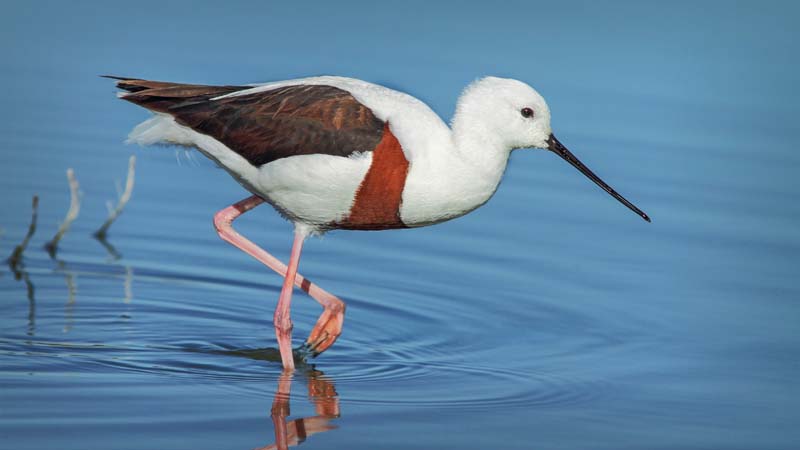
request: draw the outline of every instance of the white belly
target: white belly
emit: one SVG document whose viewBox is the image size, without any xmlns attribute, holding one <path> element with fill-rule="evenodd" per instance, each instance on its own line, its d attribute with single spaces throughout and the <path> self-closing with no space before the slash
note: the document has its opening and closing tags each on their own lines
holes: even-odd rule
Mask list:
<svg viewBox="0 0 800 450">
<path fill-rule="evenodd" d="M 280 159 L 260 167 L 256 178 L 253 183 L 256 193 L 266 199 L 280 212 L 290 220 L 302 222 L 315 228 L 324 228 L 333 223 L 339 222 L 348 215 L 359 186 L 370 166 L 372 157 L 370 153 L 361 153 L 347 158 L 320 154 L 294 156 Z"/>
</svg>

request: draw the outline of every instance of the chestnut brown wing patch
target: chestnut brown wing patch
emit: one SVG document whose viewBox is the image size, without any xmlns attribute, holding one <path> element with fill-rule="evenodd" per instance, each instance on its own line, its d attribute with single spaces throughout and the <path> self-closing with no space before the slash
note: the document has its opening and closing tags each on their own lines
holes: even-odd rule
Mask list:
<svg viewBox="0 0 800 450">
<path fill-rule="evenodd" d="M 200 86 L 153 82 L 123 80 L 117 86 L 134 92 L 122 97 L 151 110 L 171 114 L 178 123 L 215 138 L 257 167 L 284 157 L 311 154 L 325 154 L 345 157 L 357 152 L 372 151 L 381 141 L 384 123 L 373 114 L 371 110 L 356 100 L 349 92 L 335 87 L 322 85 L 293 85 L 266 91 L 211 100 L 215 97 L 247 88 L 238 86 Z M 143 83 L 155 83 L 151 89 Z"/>
</svg>

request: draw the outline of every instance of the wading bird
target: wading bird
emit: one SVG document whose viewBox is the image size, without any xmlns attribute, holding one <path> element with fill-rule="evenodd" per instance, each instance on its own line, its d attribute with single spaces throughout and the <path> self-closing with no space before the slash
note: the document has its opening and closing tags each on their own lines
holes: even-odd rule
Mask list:
<svg viewBox="0 0 800 450">
<path fill-rule="evenodd" d="M 423 102 L 405 93 L 356 79 L 324 76 L 244 86 L 205 86 L 116 77 L 120 97 L 156 113 L 132 131 L 128 140 L 142 145 L 169 144 L 193 147 L 217 163 L 253 195 L 214 214 L 214 224 L 221 237 L 285 277 L 273 319 L 284 369 L 294 369 L 291 338 L 290 302 L 294 285 L 300 287 L 325 308 L 301 350 L 315 356 L 330 347 L 341 333 L 345 309 L 344 302 L 296 273 L 304 239 L 334 229 L 359 230 L 385 230 L 432 225 L 464 215 L 487 202 L 499 186 L 512 150 L 522 148 L 547 149 L 557 154 L 649 223 L 649 217 L 602 181 L 557 140 L 551 131 L 549 108 L 543 98 L 529 85 L 513 79 L 486 77 L 471 83 L 459 98 L 450 127 Z M 234 219 L 266 201 L 294 225 L 294 240 L 288 267 L 231 228 Z"/>
</svg>

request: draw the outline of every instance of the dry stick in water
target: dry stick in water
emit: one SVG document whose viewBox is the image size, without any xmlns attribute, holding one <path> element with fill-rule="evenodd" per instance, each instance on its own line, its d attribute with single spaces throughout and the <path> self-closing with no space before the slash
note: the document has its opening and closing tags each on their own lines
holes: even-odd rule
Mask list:
<svg viewBox="0 0 800 450">
<path fill-rule="evenodd" d="M 135 166 L 135 155 L 132 155 L 129 159 L 128 173 L 125 188 L 119 198 L 117 206 L 112 209 L 109 203 L 109 216 L 105 222 L 94 234 L 95 237 L 102 239 L 106 236 L 108 229 L 120 214 L 130 198 L 134 184 Z"/>
<path fill-rule="evenodd" d="M 58 244 L 64 234 L 68 231 L 71 224 L 78 216 L 80 209 L 80 204 L 79 185 L 74 175 L 74 171 L 71 168 L 67 170 L 67 177 L 71 195 L 69 208 L 64 220 L 61 224 L 53 239 L 46 244 L 45 247 L 51 257 L 55 257 Z"/>
<path fill-rule="evenodd" d="M 16 268 L 21 259 L 23 253 L 31 238 L 35 234 L 38 211 L 38 196 L 34 195 L 32 201 L 32 218 L 26 235 L 22 242 L 15 248 L 8 260 L 9 264 L 13 269 Z"/>
</svg>

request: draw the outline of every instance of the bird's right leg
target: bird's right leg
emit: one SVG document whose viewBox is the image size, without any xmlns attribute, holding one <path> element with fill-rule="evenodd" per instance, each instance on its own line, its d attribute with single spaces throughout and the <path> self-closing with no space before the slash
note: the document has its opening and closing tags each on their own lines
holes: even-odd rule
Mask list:
<svg viewBox="0 0 800 450">
<path fill-rule="evenodd" d="M 346 303 L 308 280 L 298 273 L 293 283 L 308 294 L 323 306 L 324 310 L 307 339 L 304 348 L 315 356 L 329 348 L 341 334 Z M 261 262 L 282 276 L 286 276 L 287 266 L 279 260 L 234 230 L 231 223 L 242 214 L 265 202 L 261 197 L 254 195 L 217 212 L 214 217 L 214 223 L 220 237 Z"/>
</svg>

